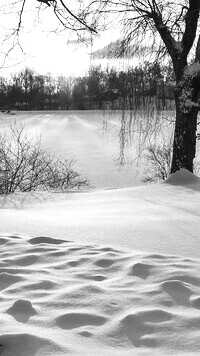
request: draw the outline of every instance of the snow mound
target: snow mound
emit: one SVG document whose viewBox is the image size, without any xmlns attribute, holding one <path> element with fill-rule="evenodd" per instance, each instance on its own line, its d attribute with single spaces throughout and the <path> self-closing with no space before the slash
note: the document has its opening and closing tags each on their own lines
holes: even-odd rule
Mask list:
<svg viewBox="0 0 200 356">
<path fill-rule="evenodd" d="M 196 190 L 199 190 L 200 192 L 200 177 L 197 176 L 186 169 L 183 168 L 178 171 L 170 175 L 165 181 L 165 183 L 173 185 L 186 186 L 190 186 Z"/>
<path fill-rule="evenodd" d="M 179 256 L 160 253 L 138 252 L 133 250 L 128 252 L 109 247 L 104 247 L 94 244 L 87 245 L 69 241 L 56 242 L 56 238 L 52 239 L 45 237 L 33 238 L 29 236 L 17 238 L 6 236 L 6 243 L 1 246 L 0 255 L 0 261 L 4 282 L 1 286 L 0 321 L 1 332 L 0 341 L 0 355 L 5 356 L 62 356 L 67 355 L 86 356 L 99 355 L 103 356 L 162 355 L 199 355 L 200 345 L 199 333 L 200 323 L 200 259 L 187 258 Z M 35 254 L 38 258 L 32 264 L 18 265 L 19 258 L 24 259 L 25 250 L 27 256 Z M 10 276 L 14 279 L 10 282 Z"/>
<path fill-rule="evenodd" d="M 57 355 L 57 354 L 61 355 L 61 351 L 58 345 L 54 343 L 49 339 L 43 338 L 27 333 L 10 333 L 8 334 L 2 334 L 0 337 L 0 354 L 3 356 L 37 356 L 35 355 L 50 356 Z"/>
<path fill-rule="evenodd" d="M 14 302 L 14 303 L 7 311 L 7 313 L 13 316 L 17 321 L 26 323 L 32 315 L 36 314 L 36 313 L 30 301 L 24 300 L 18 300 Z"/>
</svg>

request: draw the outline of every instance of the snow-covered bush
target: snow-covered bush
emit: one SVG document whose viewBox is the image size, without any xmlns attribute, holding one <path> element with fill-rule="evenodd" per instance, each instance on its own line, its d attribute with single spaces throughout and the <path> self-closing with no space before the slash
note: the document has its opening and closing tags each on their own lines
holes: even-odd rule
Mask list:
<svg viewBox="0 0 200 356">
<path fill-rule="evenodd" d="M 0 135 L 0 194 L 8 194 L 17 191 L 21 191 L 26 192 L 40 189 L 43 190 L 53 190 L 66 191 L 89 187 L 89 183 L 87 179 L 83 179 L 77 171 L 73 167 L 74 161 L 69 159 L 62 160 L 51 156 L 47 151 L 42 148 L 41 141 L 39 138 L 31 138 L 31 136 L 25 132 L 24 126 L 10 125 L 10 132 L 6 134 L 6 133 Z"/>
</svg>

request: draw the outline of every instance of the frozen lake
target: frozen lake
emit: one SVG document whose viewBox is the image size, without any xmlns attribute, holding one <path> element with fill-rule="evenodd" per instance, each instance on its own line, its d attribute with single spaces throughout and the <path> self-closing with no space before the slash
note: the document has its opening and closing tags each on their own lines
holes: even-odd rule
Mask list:
<svg viewBox="0 0 200 356">
<path fill-rule="evenodd" d="M 120 149 L 119 142 L 119 135 L 120 121 L 116 114 L 108 113 L 103 113 L 99 111 L 60 111 L 54 112 L 16 112 L 15 115 L 3 114 L 0 121 L 1 129 L 5 129 L 8 123 L 13 120 L 19 123 L 25 124 L 25 128 L 34 135 L 41 135 L 42 144 L 47 149 L 54 154 L 75 159 L 78 171 L 88 178 L 95 188 L 115 188 L 132 186 L 141 184 L 141 167 L 139 167 L 137 162 L 120 167 L 117 161 Z M 134 148 L 131 148 L 128 153 L 131 160 L 134 156 Z M 105 118 L 106 122 L 107 130 L 105 130 Z"/>
</svg>

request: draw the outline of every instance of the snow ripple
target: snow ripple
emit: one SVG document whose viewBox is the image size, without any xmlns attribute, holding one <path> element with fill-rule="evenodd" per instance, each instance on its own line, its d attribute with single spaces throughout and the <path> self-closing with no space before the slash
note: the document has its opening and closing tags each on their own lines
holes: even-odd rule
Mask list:
<svg viewBox="0 0 200 356">
<path fill-rule="evenodd" d="M 1 315 L 0 320 L 1 333 L 0 340 L 0 356 L 24 356 L 83 355 L 87 356 L 95 354 L 108 356 L 157 355 L 173 354 L 180 355 L 198 355 L 200 348 L 199 332 L 200 328 L 200 260 L 168 255 L 118 251 L 110 247 L 83 245 L 50 237 L 37 237 L 7 236 L 0 239 L 1 248 L 0 271 L 0 311 Z"/>
</svg>

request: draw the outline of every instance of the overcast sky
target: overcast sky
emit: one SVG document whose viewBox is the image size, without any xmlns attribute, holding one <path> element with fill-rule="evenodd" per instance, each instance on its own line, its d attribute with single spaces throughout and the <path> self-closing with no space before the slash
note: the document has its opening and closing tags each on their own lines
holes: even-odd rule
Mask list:
<svg viewBox="0 0 200 356">
<path fill-rule="evenodd" d="M 99 64 L 99 61 L 94 61 L 91 52 L 106 45 L 111 41 L 116 40 L 116 31 L 109 31 L 108 33 L 99 35 L 93 39 L 93 47 L 89 42 L 88 46 L 78 43 L 70 42 L 76 39 L 75 35 L 67 31 L 60 33 L 51 32 L 59 25 L 51 8 L 48 8 L 38 16 L 37 8 L 37 1 L 28 1 L 22 19 L 22 28 L 19 39 L 20 46 L 16 45 L 11 52 L 14 37 L 9 36 L 17 27 L 19 20 L 19 14 L 16 13 L 17 5 L 11 6 L 12 1 L 1 0 L 0 11 L 0 19 L 1 23 L 0 36 L 1 45 L 0 62 L 3 66 L 0 70 L 0 75 L 4 76 L 14 72 L 18 71 L 27 66 L 34 69 L 40 73 L 44 74 L 50 72 L 55 75 L 62 74 L 67 76 L 84 74 L 91 64 Z M 4 64 L 5 55 L 10 51 L 6 59 Z M 90 39 L 90 34 L 86 34 Z M 7 36 L 7 40 L 5 42 L 5 36 Z"/>
</svg>

